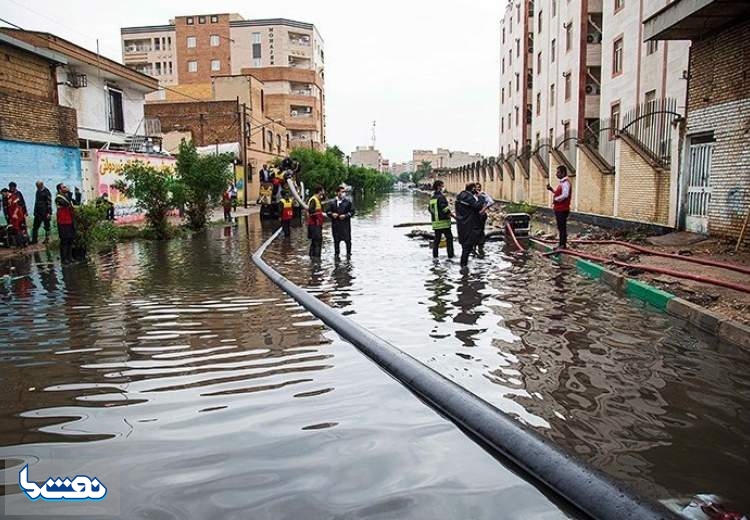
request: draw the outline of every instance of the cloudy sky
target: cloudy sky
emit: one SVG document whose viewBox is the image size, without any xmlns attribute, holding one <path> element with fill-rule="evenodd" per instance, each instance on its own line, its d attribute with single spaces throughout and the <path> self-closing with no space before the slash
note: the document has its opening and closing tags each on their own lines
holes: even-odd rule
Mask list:
<svg viewBox="0 0 750 520">
<path fill-rule="evenodd" d="M 377 121 L 377 146 L 390 161 L 402 162 L 411 158 L 411 150 L 443 147 L 495 156 L 497 147 L 498 74 L 498 26 L 504 0 L 469 0 L 462 2 L 438 2 L 427 0 L 382 0 L 378 1 L 286 0 L 282 2 L 251 2 L 235 0 L 134 0 L 104 3 L 92 0 L 0 0 L 0 16 L 24 28 L 52 32 L 94 51 L 98 37 L 102 54 L 119 61 L 121 57 L 119 27 L 165 24 L 175 15 L 235 12 L 246 18 L 284 17 L 314 23 L 325 40 L 327 129 L 329 144 L 336 144 L 348 153 L 357 145 L 369 144 L 372 121 Z"/>
</svg>

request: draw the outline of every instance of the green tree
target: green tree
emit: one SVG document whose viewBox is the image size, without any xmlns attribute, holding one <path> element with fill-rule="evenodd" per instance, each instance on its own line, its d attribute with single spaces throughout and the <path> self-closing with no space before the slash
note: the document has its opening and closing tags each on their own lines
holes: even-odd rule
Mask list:
<svg viewBox="0 0 750 520">
<path fill-rule="evenodd" d="M 169 229 L 167 217 L 169 211 L 176 208 L 181 190 L 181 185 L 179 181 L 170 169 L 165 167 L 157 168 L 139 160 L 135 160 L 124 164 L 120 179 L 113 186 L 127 197 L 136 200 L 136 206 L 145 212 L 147 225 L 158 239 L 169 238 Z"/>
<path fill-rule="evenodd" d="M 412 180 L 416 185 L 423 179 L 431 176 L 432 172 L 432 167 L 430 161 L 422 161 L 417 167 L 416 171 L 412 175 Z"/>
<path fill-rule="evenodd" d="M 344 182 L 347 176 L 347 169 L 341 157 L 334 149 L 330 148 L 323 152 L 317 150 L 298 148 L 291 152 L 290 157 L 296 160 L 300 163 L 301 171 L 301 179 L 307 188 L 313 189 L 320 184 L 328 191 L 332 190 L 337 186 Z"/>
<path fill-rule="evenodd" d="M 407 183 L 411 182 L 413 172 L 403 172 L 399 175 L 398 179 L 400 182 Z"/>
<path fill-rule="evenodd" d="M 231 165 L 234 156 L 230 153 L 205 155 L 199 155 L 193 143 L 183 139 L 180 144 L 177 159 L 177 179 L 180 184 L 179 189 L 176 193 L 180 202 L 185 204 L 185 212 L 188 228 L 195 230 L 206 228 L 209 213 L 218 203 L 223 192 L 227 187 L 233 176 Z"/>
</svg>

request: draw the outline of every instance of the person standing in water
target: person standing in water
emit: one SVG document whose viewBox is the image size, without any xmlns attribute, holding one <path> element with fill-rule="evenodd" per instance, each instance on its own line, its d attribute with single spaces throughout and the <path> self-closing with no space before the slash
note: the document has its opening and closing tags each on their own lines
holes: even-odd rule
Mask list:
<svg viewBox="0 0 750 520">
<path fill-rule="evenodd" d="M 556 176 L 560 182 L 555 190 L 548 184 L 547 189 L 553 193 L 553 205 L 559 237 L 558 249 L 567 249 L 567 222 L 570 212 L 572 196 L 572 187 L 567 172 L 567 168 L 563 165 L 559 165 L 556 171 Z"/>
<path fill-rule="evenodd" d="M 324 214 L 321 201 L 325 195 L 325 189 L 321 186 L 317 186 L 313 195 L 308 202 L 308 215 L 307 219 L 308 233 L 308 237 L 311 241 L 309 254 L 312 259 L 319 259 L 322 252 L 322 238 L 323 240 L 322 228 L 325 214 Z"/>
<path fill-rule="evenodd" d="M 467 266 L 469 256 L 481 239 L 481 216 L 487 210 L 483 203 L 479 198 L 476 186 L 476 183 L 468 183 L 463 191 L 458 195 L 455 205 L 459 240 L 462 247 L 462 251 L 460 263 L 462 267 Z"/>
<path fill-rule="evenodd" d="M 440 180 L 435 180 L 432 187 L 434 193 L 430 199 L 428 207 L 431 215 L 431 222 L 434 234 L 435 235 L 432 247 L 432 252 L 433 258 L 438 258 L 439 246 L 442 238 L 446 238 L 447 254 L 448 258 L 454 258 L 454 250 L 453 237 L 451 227 L 451 218 L 453 215 L 451 211 L 447 200 L 443 192 L 444 182 Z"/>
<path fill-rule="evenodd" d="M 346 189 L 344 186 L 339 186 L 336 190 L 336 199 L 329 204 L 326 213 L 331 220 L 331 227 L 334 245 L 335 257 L 340 256 L 340 242 L 344 242 L 346 246 L 347 257 L 351 256 L 351 218 L 354 216 L 355 212 L 352 202 L 345 197 Z"/>
</svg>

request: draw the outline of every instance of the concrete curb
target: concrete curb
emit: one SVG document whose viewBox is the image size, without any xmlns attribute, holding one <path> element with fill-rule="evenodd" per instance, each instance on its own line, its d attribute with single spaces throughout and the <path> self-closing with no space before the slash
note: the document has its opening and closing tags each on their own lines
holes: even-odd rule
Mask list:
<svg viewBox="0 0 750 520">
<path fill-rule="evenodd" d="M 750 326 L 724 317 L 714 312 L 641 281 L 629 278 L 619 273 L 609 270 L 597 263 L 567 255 L 550 255 L 553 260 L 564 265 L 575 267 L 578 272 L 584 276 L 604 283 L 617 291 L 635 299 L 641 300 L 658 309 L 686 321 L 700 329 L 717 337 L 721 340 L 743 348 L 750 349 Z M 530 239 L 530 248 L 544 252 L 549 252 L 553 249 L 540 241 Z"/>
</svg>

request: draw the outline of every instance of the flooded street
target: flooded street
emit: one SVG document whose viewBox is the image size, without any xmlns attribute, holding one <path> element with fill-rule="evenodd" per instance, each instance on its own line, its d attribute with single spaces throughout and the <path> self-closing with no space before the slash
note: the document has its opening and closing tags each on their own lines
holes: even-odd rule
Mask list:
<svg viewBox="0 0 750 520">
<path fill-rule="evenodd" d="M 256 214 L 233 228 L 213 228 L 203 236 L 165 243 L 129 242 L 87 264 L 63 268 L 45 252 L 0 263 L 0 325 L 4 333 L 0 351 L 0 459 L 4 461 L 4 502 L 18 493 L 18 472 L 24 463 L 52 457 L 108 460 L 120 475 L 120 516 L 134 518 L 560 518 L 567 516 L 544 494 L 498 462 L 277 289 L 254 266 L 249 256 L 274 229 L 262 226 Z M 321 264 L 310 263 L 304 229 L 294 228 L 292 240 L 273 242 L 264 258 L 281 273 L 411 355 L 644 494 L 660 500 L 687 499 L 697 493 L 715 493 L 736 509 L 750 511 L 750 354 L 719 344 L 664 314 L 646 308 L 537 255 L 523 258 L 503 252 L 502 242 L 488 243 L 488 255 L 462 274 L 457 261 L 432 261 L 429 249 L 392 224 L 426 219 L 426 199 L 406 193 L 391 195 L 363 206 L 353 224 L 353 258 L 334 263 L 328 232 Z"/>
</svg>

